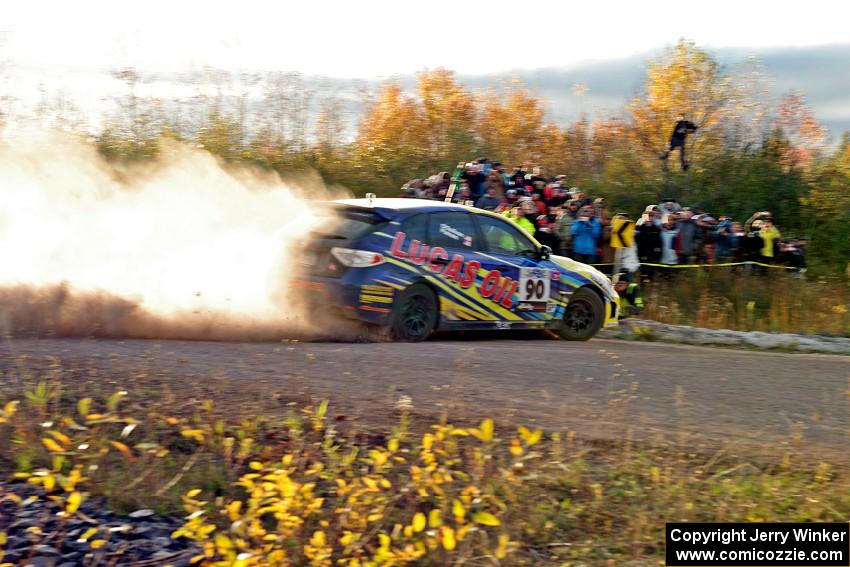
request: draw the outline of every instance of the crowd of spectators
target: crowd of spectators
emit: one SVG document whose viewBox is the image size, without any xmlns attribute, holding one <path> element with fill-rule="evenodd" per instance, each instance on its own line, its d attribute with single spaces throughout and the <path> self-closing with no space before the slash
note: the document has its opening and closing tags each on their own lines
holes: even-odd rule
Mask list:
<svg viewBox="0 0 850 567">
<path fill-rule="evenodd" d="M 611 244 L 612 221 L 616 218 L 629 219 L 626 213 L 612 214 L 604 197 L 589 197 L 578 187 L 568 187 L 565 175 L 548 176 L 542 167 L 515 167 L 509 172 L 503 164 L 482 158 L 465 165 L 452 198 L 454 202 L 467 203 L 504 215 L 532 234 L 542 244 L 550 246 L 556 253 L 590 264 L 612 265 L 615 257 Z M 770 212 L 760 210 L 743 223 L 726 216 L 713 214 L 695 207 L 682 206 L 671 198 L 647 206 L 635 225 L 634 242 L 629 252 L 635 260 L 633 272 L 639 264 L 646 267 L 750 261 L 786 265 L 802 272 L 805 268 L 805 240 L 783 240 Z M 425 179 L 415 179 L 402 186 L 402 197 L 445 200 L 452 182 L 450 173 L 442 172 Z"/>
</svg>

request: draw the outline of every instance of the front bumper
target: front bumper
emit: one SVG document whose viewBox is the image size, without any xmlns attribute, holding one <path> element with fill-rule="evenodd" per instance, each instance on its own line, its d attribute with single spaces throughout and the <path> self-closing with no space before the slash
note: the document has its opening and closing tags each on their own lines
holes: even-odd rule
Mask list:
<svg viewBox="0 0 850 567">
<path fill-rule="evenodd" d="M 606 316 L 603 327 L 608 328 L 613 328 L 619 326 L 619 312 L 620 308 L 619 301 L 619 297 L 605 302 L 606 304 Z"/>
</svg>

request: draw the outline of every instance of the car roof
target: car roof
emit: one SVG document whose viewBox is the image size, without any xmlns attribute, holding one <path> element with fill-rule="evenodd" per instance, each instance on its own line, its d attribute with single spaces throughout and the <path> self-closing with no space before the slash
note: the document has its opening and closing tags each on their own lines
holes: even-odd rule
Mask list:
<svg viewBox="0 0 850 567">
<path fill-rule="evenodd" d="M 409 198 L 376 198 L 370 199 L 362 198 L 360 199 L 345 199 L 332 201 L 331 203 L 338 206 L 373 210 L 385 218 L 392 219 L 416 213 L 427 212 L 439 212 L 452 211 L 471 212 L 471 207 L 458 204 L 439 201 Z"/>
<path fill-rule="evenodd" d="M 414 214 L 453 211 L 466 212 L 483 216 L 493 217 L 509 223 L 511 222 L 504 217 L 494 212 L 469 206 L 439 201 L 410 198 L 377 198 L 369 199 L 364 198 L 360 199 L 346 199 L 330 201 L 331 205 L 364 210 L 371 210 L 387 220 L 397 220 Z M 521 227 L 514 225 L 514 227 L 524 234 L 539 246 L 534 236 Z"/>
</svg>

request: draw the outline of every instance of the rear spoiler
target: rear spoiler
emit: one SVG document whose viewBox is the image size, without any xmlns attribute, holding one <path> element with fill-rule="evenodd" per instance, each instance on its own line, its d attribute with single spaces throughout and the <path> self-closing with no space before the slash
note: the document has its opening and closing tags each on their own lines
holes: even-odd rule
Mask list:
<svg viewBox="0 0 850 567">
<path fill-rule="evenodd" d="M 393 216 L 389 214 L 389 210 L 382 208 L 377 208 L 373 206 L 363 205 L 355 205 L 342 203 L 326 202 L 323 205 L 336 213 L 342 213 L 346 211 L 354 211 L 365 214 L 367 213 L 372 216 L 377 217 L 375 222 L 389 221 L 393 219 Z"/>
</svg>

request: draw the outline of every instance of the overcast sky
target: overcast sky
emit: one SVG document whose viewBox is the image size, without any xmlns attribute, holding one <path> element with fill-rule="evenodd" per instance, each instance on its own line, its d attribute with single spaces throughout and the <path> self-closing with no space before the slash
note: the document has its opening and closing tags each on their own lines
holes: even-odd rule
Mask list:
<svg viewBox="0 0 850 567">
<path fill-rule="evenodd" d="M 756 48 L 802 46 L 850 42 L 850 3 L 841 1 L 805 0 L 758 2 L 735 0 L 608 2 L 603 1 L 473 0 L 392 1 L 344 0 L 209 1 L 149 0 L 144 2 L 3 0 L 0 12 L 0 50 L 17 66 L 60 72 L 135 66 L 147 72 L 180 71 L 207 65 L 232 70 L 289 70 L 326 76 L 375 78 L 444 66 L 468 75 L 553 66 L 568 66 L 587 61 L 616 58 L 657 49 L 686 36 L 706 48 L 735 47 Z"/>
</svg>

